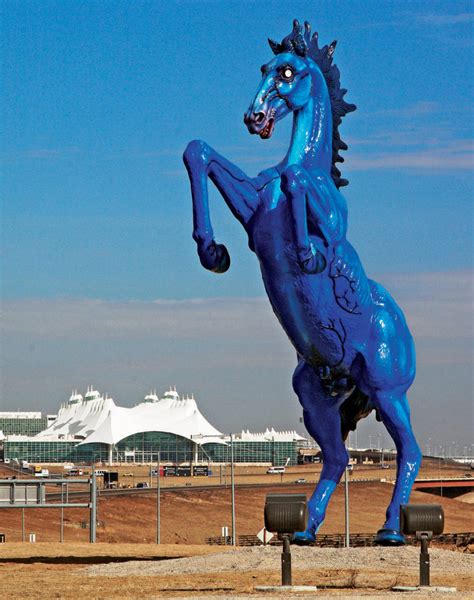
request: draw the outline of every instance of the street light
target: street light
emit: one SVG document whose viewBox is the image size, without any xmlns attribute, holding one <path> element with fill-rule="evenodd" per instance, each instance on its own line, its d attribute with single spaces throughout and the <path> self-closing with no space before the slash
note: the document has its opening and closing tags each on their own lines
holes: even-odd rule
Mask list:
<svg viewBox="0 0 474 600">
<path fill-rule="evenodd" d="M 211 435 L 191 435 L 192 440 L 198 439 L 209 438 L 217 438 L 225 440 L 228 438 L 230 439 L 231 467 L 231 516 L 232 538 L 232 545 L 236 547 L 236 540 L 235 497 L 235 481 L 234 458 L 234 447 L 233 443 L 234 441 L 233 432 L 228 435 L 223 434 Z"/>
<path fill-rule="evenodd" d="M 160 535 L 161 537 L 161 524 L 160 520 L 161 516 L 160 511 L 161 506 L 160 505 L 161 498 L 160 497 L 161 490 L 160 485 L 160 462 L 161 454 L 159 450 L 157 453 L 157 503 L 156 507 L 157 513 L 157 521 L 156 540 L 156 544 L 160 544 L 161 540 Z"/>
<path fill-rule="evenodd" d="M 442 533 L 444 528 L 444 513 L 442 505 L 428 504 L 424 505 L 420 504 L 416 505 L 405 504 L 400 506 L 400 528 L 403 534 L 410 535 L 415 535 L 417 540 L 421 542 L 419 563 L 420 569 L 420 586 L 430 586 L 430 559 L 428 551 L 429 543 L 434 535 L 438 535 Z"/>
<path fill-rule="evenodd" d="M 234 434 L 230 433 L 231 451 L 231 500 L 232 522 L 232 545 L 236 547 L 235 515 L 235 488 L 234 465 L 234 454 L 233 439 L 233 435 Z"/>
</svg>

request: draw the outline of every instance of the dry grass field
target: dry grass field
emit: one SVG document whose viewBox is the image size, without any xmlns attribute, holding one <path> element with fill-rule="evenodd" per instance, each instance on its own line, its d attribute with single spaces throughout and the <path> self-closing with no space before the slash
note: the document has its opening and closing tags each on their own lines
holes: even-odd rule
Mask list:
<svg viewBox="0 0 474 600">
<path fill-rule="evenodd" d="M 75 600 L 82 598 L 112 599 L 193 598 L 257 598 L 256 585 L 279 585 L 278 549 L 273 549 L 273 564 L 257 565 L 255 560 L 249 562 L 248 552 L 254 550 L 245 548 L 234 550 L 205 546 L 124 544 L 68 544 L 46 543 L 29 546 L 17 543 L 5 545 L 0 560 L 0 588 L 4 599 L 43 599 L 57 598 Z M 332 551 L 339 557 L 330 568 L 322 555 L 327 550 L 313 549 L 312 561 L 302 559 L 307 549 L 293 549 L 293 580 L 296 585 L 318 585 L 317 598 L 385 598 L 394 594 L 389 589 L 394 585 L 416 585 L 418 581 L 416 549 L 410 549 L 410 567 L 402 566 L 390 554 L 399 553 L 396 549 L 352 549 L 352 555 L 363 554 L 368 550 L 379 553 L 355 568 L 344 549 Z M 474 587 L 472 572 L 467 561 L 453 573 L 443 569 L 439 573 L 435 567 L 455 553 L 446 550 L 432 550 L 432 585 L 455 586 L 458 590 L 456 598 L 472 598 Z M 415 598 L 441 598 L 446 596 L 430 593 L 416 593 Z M 232 552 L 232 560 L 223 561 L 223 552 Z M 276 594 L 262 597 L 282 598 L 287 596 Z M 255 549 L 265 554 L 267 549 Z M 91 571 L 90 565 L 98 565 Z"/>
<path fill-rule="evenodd" d="M 207 537 L 220 535 L 222 526 L 231 526 L 230 487 L 200 490 L 195 490 L 182 484 L 184 478 L 180 478 L 183 489 L 168 491 L 164 487 L 161 497 L 161 542 L 168 544 L 202 544 Z M 152 491 L 128 496 L 107 497 L 100 496 L 98 504 L 98 519 L 97 538 L 99 542 L 142 543 L 154 542 L 156 537 L 156 493 Z M 263 467 L 238 468 L 237 483 L 248 483 L 249 478 L 260 484 L 274 484 L 270 487 L 236 488 L 236 530 L 238 534 L 255 534 L 263 527 L 263 510 L 266 494 L 270 491 L 296 492 L 310 495 L 319 474 L 319 464 L 290 468 L 283 478 L 283 483 L 304 477 L 308 484 L 279 487 L 281 475 L 265 475 Z M 373 533 L 383 524 L 386 509 L 394 486 L 389 482 L 374 481 L 354 482 L 350 484 L 350 533 Z M 418 503 L 442 503 L 445 513 L 445 532 L 472 531 L 474 523 L 474 506 L 465 502 L 414 491 L 410 501 Z M 56 509 L 26 509 L 25 514 L 25 533 L 35 532 L 37 542 L 60 541 L 60 511 Z M 64 538 L 66 542 L 88 542 L 89 530 L 81 528 L 89 521 L 88 509 L 66 509 L 64 513 Z M 344 531 L 344 488 L 339 485 L 329 506 L 326 520 L 319 533 L 340 533 Z M 10 509 L 1 511 L 0 532 L 6 534 L 7 542 L 21 541 L 21 510 Z M 384 470 L 372 467 L 356 467 L 351 479 L 394 477 L 394 469 Z M 441 475 L 448 477 L 464 475 L 466 468 L 444 465 Z M 436 476 L 439 465 L 427 464 L 421 470 L 420 477 Z M 201 485 L 209 478 L 197 477 L 186 483 Z M 167 478 L 162 478 L 163 484 L 169 483 Z M 148 467 L 136 467 L 144 471 Z"/>
<path fill-rule="evenodd" d="M 161 496 L 161 540 L 167 544 L 203 544 L 207 537 L 221 535 L 221 526 L 231 526 L 230 488 L 205 490 L 184 490 L 163 492 Z M 102 542 L 133 543 L 150 543 L 156 540 L 156 494 L 150 492 L 131 496 L 101 497 L 98 503 L 98 516 L 97 541 Z M 369 533 L 377 531 L 383 523 L 385 511 L 393 489 L 391 483 L 367 482 L 350 485 L 350 533 Z M 302 492 L 309 496 L 312 490 L 311 485 L 285 486 L 281 487 L 277 485 L 270 488 L 236 488 L 236 530 L 238 534 L 256 534 L 263 526 L 263 508 L 267 491 Z M 474 506 L 454 499 L 442 498 L 421 492 L 412 492 L 411 501 L 417 503 L 441 503 L 445 512 L 445 531 L 450 532 L 472 531 L 474 520 Z M 34 531 L 37 542 L 60 541 L 60 511 L 56 509 L 26 509 L 25 514 L 25 530 L 27 535 Z M 89 530 L 81 528 L 81 523 L 88 524 L 89 514 L 87 509 L 66 509 L 64 513 L 64 537 L 66 542 L 88 542 Z M 344 529 L 344 489 L 339 485 L 329 506 L 326 520 L 319 533 L 342 533 Z M 7 542 L 21 541 L 21 510 L 6 509 L 1 512 L 1 524 L 0 531 L 6 534 Z"/>
<path fill-rule="evenodd" d="M 21 510 L 1 510 L 0 532 L 6 533 L 7 544 L 0 544 L 0 595 L 1 599 L 100 598 L 126 599 L 171 597 L 188 598 L 255 598 L 255 585 L 279 583 L 279 566 L 240 569 L 247 548 L 237 549 L 236 564 L 231 568 L 204 567 L 198 572 L 182 572 L 179 568 L 172 573 L 151 572 L 147 565 L 171 564 L 176 557 L 189 566 L 197 556 L 206 555 L 210 559 L 232 549 L 204 545 L 205 537 L 220 535 L 222 525 L 230 526 L 230 487 L 198 490 L 186 487 L 173 491 L 164 489 L 161 498 L 161 546 L 156 546 L 156 494 L 147 492 L 132 496 L 100 497 L 98 509 L 98 544 L 87 544 L 89 530 L 81 528 L 81 522 L 88 522 L 88 511 L 83 509 L 65 510 L 64 543 L 59 543 L 59 509 L 33 509 L 25 511 L 25 532 L 36 532 L 37 544 L 21 543 Z M 348 597 L 386 598 L 393 583 L 417 584 L 417 557 L 413 558 L 413 567 L 402 569 L 391 564 L 390 555 L 380 563 L 350 568 L 342 555 L 339 567 L 309 567 L 301 558 L 294 562 L 294 583 L 319 585 L 318 598 Z M 238 534 L 255 534 L 263 525 L 263 507 L 267 491 L 303 492 L 309 496 L 315 484 L 279 486 L 280 476 L 265 476 L 260 469 L 253 473 L 238 473 L 241 482 L 250 477 L 261 483 L 274 483 L 270 487 L 236 488 L 236 528 Z M 372 533 L 380 527 L 393 489 L 391 482 L 367 481 L 350 484 L 350 528 L 352 533 Z M 458 500 L 429 495 L 418 491 L 412 493 L 412 501 L 418 503 L 442 503 L 445 513 L 445 532 L 471 531 L 474 523 L 474 505 Z M 432 584 L 457 586 L 459 592 L 455 598 L 474 598 L 472 570 L 455 573 L 433 571 Z M 344 489 L 339 485 L 332 500 L 321 533 L 342 533 L 344 529 Z M 129 571 L 108 576 L 90 574 L 90 565 L 125 564 L 132 560 L 137 561 Z M 285 476 L 291 481 L 304 476 L 309 482 L 319 476 L 314 466 L 291 469 Z M 353 478 L 391 476 L 393 470 L 373 469 L 354 471 Z M 442 475 L 462 475 L 466 469 L 444 470 Z M 428 597 L 432 600 L 438 596 L 417 593 L 416 598 Z M 421 475 L 426 477 L 436 475 L 426 469 Z M 198 478 L 193 478 L 193 483 L 201 483 Z"/>
</svg>

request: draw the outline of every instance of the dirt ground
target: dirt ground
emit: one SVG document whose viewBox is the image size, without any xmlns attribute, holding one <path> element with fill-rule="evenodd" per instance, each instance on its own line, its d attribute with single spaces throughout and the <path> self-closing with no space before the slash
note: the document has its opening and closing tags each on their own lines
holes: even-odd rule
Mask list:
<svg viewBox="0 0 474 600">
<path fill-rule="evenodd" d="M 25 533 L 36 532 L 37 544 L 21 543 L 21 510 L 5 509 L 0 512 L 0 532 L 6 534 L 7 544 L 0 544 L 0 598 L 5 599 L 52 599 L 76 600 L 80 598 L 115 599 L 189 598 L 198 599 L 219 597 L 238 600 L 262 598 L 288 598 L 285 594 L 262 594 L 254 590 L 257 585 L 279 584 L 280 580 L 279 558 L 273 565 L 244 563 L 245 552 L 265 549 L 227 548 L 203 545 L 206 537 L 220 535 L 222 525 L 231 526 L 230 487 L 198 490 L 187 487 L 174 491 L 164 491 L 161 495 L 161 544 L 156 546 L 156 491 L 130 496 L 100 497 L 98 509 L 98 544 L 87 544 L 89 532 L 80 523 L 88 524 L 89 516 L 87 509 L 64 510 L 64 543 L 58 543 L 60 532 L 60 511 L 56 509 L 25 509 Z M 390 592 L 393 584 L 414 585 L 418 582 L 418 561 L 415 548 L 411 548 L 410 565 L 402 567 L 383 555 L 376 560 L 369 556 L 356 566 L 349 564 L 342 550 L 338 564 L 327 566 L 311 565 L 295 551 L 293 579 L 298 585 L 318 585 L 317 595 L 296 595 L 300 598 L 366 598 L 373 600 L 394 596 L 398 598 L 474 598 L 472 568 L 454 572 L 432 570 L 432 585 L 457 586 L 458 592 L 454 595 L 419 592 L 414 595 Z M 381 526 L 393 488 L 391 482 L 361 481 L 350 483 L 350 528 L 352 533 L 372 533 Z M 254 534 L 262 528 L 265 496 L 269 491 L 300 492 L 310 495 L 315 484 L 279 486 L 275 477 L 254 474 L 266 481 L 274 481 L 274 486 L 236 489 L 236 534 Z M 471 531 L 474 521 L 474 505 L 455 499 L 443 498 L 415 491 L 410 500 L 416 503 L 441 503 L 445 512 L 445 532 Z M 344 529 L 344 488 L 340 485 L 334 494 L 321 533 L 342 533 Z M 126 565 L 128 561 L 134 561 L 126 573 L 90 576 L 91 565 Z M 217 567 L 212 558 L 224 552 L 236 552 L 235 565 Z M 155 566 L 179 558 L 184 566 L 154 573 Z M 291 472 L 290 477 L 302 476 L 309 480 L 317 476 L 313 466 L 312 470 Z M 191 573 L 188 567 L 201 559 L 200 554 L 212 561 Z M 455 555 L 465 558 L 461 553 L 433 548 L 433 552 L 447 552 L 446 558 Z M 363 552 L 377 549 L 352 549 L 360 557 Z M 363 479 L 363 473 L 356 473 L 352 477 Z M 318 553 L 327 549 L 306 549 Z"/>
<path fill-rule="evenodd" d="M 231 526 L 231 488 L 221 489 L 164 491 L 161 495 L 161 542 L 167 544 L 204 544 L 207 537 L 221 535 L 222 526 Z M 148 543 L 156 541 L 156 495 L 154 491 L 132 496 L 100 497 L 98 504 L 98 515 L 97 541 L 102 542 L 133 543 Z M 350 484 L 350 533 L 375 533 L 383 523 L 386 509 L 393 490 L 393 484 L 374 481 Z M 255 534 L 263 527 L 263 511 L 266 494 L 270 491 L 295 492 L 311 495 L 313 485 L 301 485 L 276 487 L 236 488 L 236 535 Z M 464 532 L 473 530 L 474 518 L 474 505 L 451 499 L 415 491 L 410 498 L 413 503 L 440 503 L 445 508 L 445 532 Z M 25 509 L 25 534 L 35 532 L 37 542 L 60 541 L 60 509 Z M 65 509 L 64 514 L 64 541 L 69 542 L 88 542 L 89 511 L 85 509 Z M 319 533 L 344 533 L 344 488 L 340 485 L 336 490 L 328 508 L 327 517 Z M 6 534 L 7 543 L 21 540 L 21 509 L 5 509 L 0 512 L 0 532 Z"/>
<path fill-rule="evenodd" d="M 276 585 L 280 584 L 279 552 L 277 548 L 243 548 L 234 550 L 205 546 L 122 544 L 63 544 L 47 543 L 34 545 L 18 544 L 6 544 L 0 558 L 0 582 L 1 596 L 5 599 L 43 599 L 57 598 L 75 600 L 79 598 L 115 599 L 190 598 L 226 598 L 230 599 L 287 598 L 288 594 L 261 594 L 254 589 L 259 585 Z M 474 584 L 470 556 L 458 555 L 463 558 L 460 565 L 453 557 L 456 553 L 445 550 L 432 550 L 432 585 L 455 586 L 459 592 L 451 595 L 419 592 L 414 595 L 390 592 L 392 585 L 416 585 L 418 581 L 416 548 L 388 549 L 367 548 L 342 550 L 293 548 L 293 583 L 300 585 L 318 585 L 316 594 L 294 594 L 299 598 L 366 598 L 372 600 L 389 597 L 437 600 L 441 598 L 452 597 L 465 599 L 474 597 Z M 263 559 L 268 550 L 274 562 Z M 222 560 L 226 553 L 232 553 L 231 560 Z M 402 552 L 406 560 L 400 561 L 398 557 Z M 249 561 L 249 554 L 260 554 Z M 132 558 L 141 562 L 123 562 Z M 329 558 L 323 553 L 333 553 Z"/>
<path fill-rule="evenodd" d="M 304 478 L 310 483 L 317 483 L 322 468 L 322 464 L 308 464 L 288 467 L 284 474 L 266 475 L 267 466 L 249 466 L 235 465 L 235 480 L 237 484 L 292 483 L 299 478 Z M 212 465 L 212 477 L 161 477 L 161 487 L 215 486 L 226 484 L 230 484 L 230 465 Z M 109 467 L 97 464 L 95 468 L 102 468 L 119 472 L 119 487 L 135 487 L 140 482 L 145 482 L 154 487 L 156 486 L 156 476 L 150 477 L 150 468 L 156 469 L 154 465 L 128 464 Z M 471 474 L 469 466 L 456 463 L 450 460 L 424 458 L 418 478 L 463 477 L 466 473 Z M 355 465 L 350 479 L 381 479 L 394 480 L 396 473 L 395 464 L 393 458 L 386 463 L 390 467 L 384 470 L 377 465 Z M 7 466 L 0 464 L 0 478 L 15 475 L 20 478 L 31 477 L 29 473 L 13 473 Z M 51 474 L 59 474 L 64 475 L 65 471 L 61 465 L 46 465 Z M 91 468 L 87 466 L 83 466 L 84 476 L 89 475 Z M 97 481 L 99 488 L 103 486 L 102 478 L 98 476 Z M 70 481 L 74 481 L 74 477 L 70 477 Z"/>
</svg>

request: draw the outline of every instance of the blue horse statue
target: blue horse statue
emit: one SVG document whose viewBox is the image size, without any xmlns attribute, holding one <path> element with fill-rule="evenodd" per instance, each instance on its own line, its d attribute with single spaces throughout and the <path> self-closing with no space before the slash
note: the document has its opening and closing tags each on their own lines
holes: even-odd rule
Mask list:
<svg viewBox="0 0 474 600">
<path fill-rule="evenodd" d="M 265 288 L 274 312 L 296 351 L 298 364 L 293 376 L 293 386 L 302 406 L 305 426 L 323 452 L 323 466 L 319 482 L 308 503 L 308 521 L 306 531 L 295 534 L 294 542 L 301 544 L 310 544 L 324 519 L 328 502 L 348 463 L 345 440 L 359 420 L 375 409 L 377 418 L 385 425 L 397 448 L 397 477 L 383 528 L 377 532 L 376 542 L 383 545 L 399 545 L 405 542 L 399 523 L 399 504 L 407 503 L 421 460 L 421 453 L 412 430 L 406 393 L 415 377 L 415 353 L 413 340 L 402 312 L 391 296 L 381 285 L 367 277 L 357 253 L 347 239 L 347 203 L 338 188 L 347 185 L 335 163 L 344 162 L 339 152 L 349 147 L 341 140 L 338 128 L 344 115 L 357 107 L 344 101 L 345 89 L 340 88 L 340 73 L 333 61 L 336 42 L 319 48 L 317 34 L 312 35 L 309 23 L 301 25 L 295 20 L 290 34 L 279 43 L 268 40 L 275 57 L 261 68 L 262 78 L 256 94 L 244 116 L 244 121 L 250 133 L 268 140 L 278 121 L 293 112 L 293 127 L 290 145 L 285 157 L 276 165 L 251 178 L 204 142 L 196 139 L 188 144 L 183 157 L 190 179 L 193 202 L 193 234 L 201 264 L 208 270 L 223 274 L 230 267 L 230 258 L 225 245 L 216 243 L 209 210 L 208 178 L 214 183 L 235 217 L 247 231 L 250 248 L 258 257 Z"/>
</svg>

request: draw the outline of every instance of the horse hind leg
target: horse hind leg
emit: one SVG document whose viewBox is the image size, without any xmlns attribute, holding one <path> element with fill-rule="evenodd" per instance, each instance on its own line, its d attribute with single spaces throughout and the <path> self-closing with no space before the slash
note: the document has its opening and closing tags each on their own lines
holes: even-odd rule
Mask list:
<svg viewBox="0 0 474 600">
<path fill-rule="evenodd" d="M 340 401 L 325 390 L 320 379 L 312 367 L 301 359 L 293 375 L 293 386 L 303 408 L 303 413 L 306 429 L 319 445 L 323 455 L 323 467 L 318 484 L 308 503 L 308 521 L 306 530 L 295 534 L 294 542 L 300 544 L 307 544 L 314 541 L 316 533 L 324 520 L 328 502 L 348 463 L 348 454 L 341 436 L 341 420 L 339 411 Z"/>
<path fill-rule="evenodd" d="M 400 545 L 406 542 L 400 530 L 399 513 L 401 504 L 408 503 L 412 487 L 420 466 L 422 455 L 414 435 L 410 421 L 410 412 L 405 392 L 387 391 L 378 391 L 372 396 L 382 421 L 390 434 L 396 446 L 397 452 L 397 473 L 395 485 L 391 500 L 386 513 L 386 520 L 382 529 L 377 532 L 376 542 L 380 545 Z"/>
</svg>

